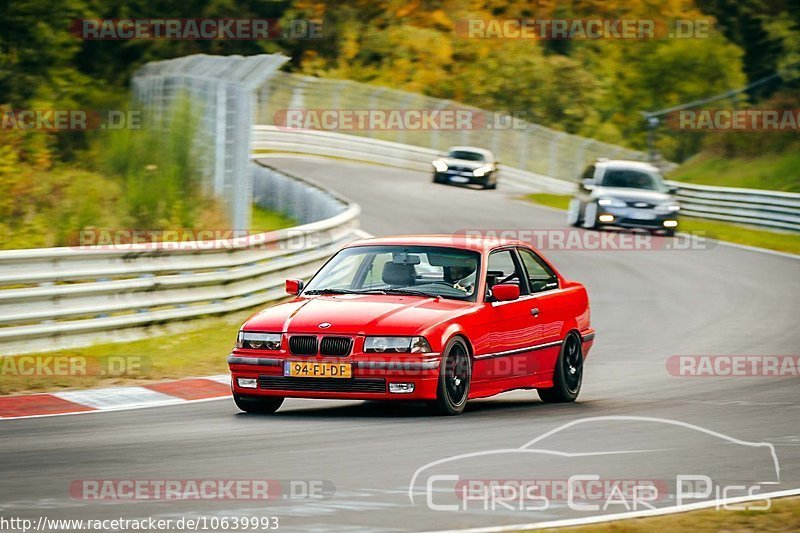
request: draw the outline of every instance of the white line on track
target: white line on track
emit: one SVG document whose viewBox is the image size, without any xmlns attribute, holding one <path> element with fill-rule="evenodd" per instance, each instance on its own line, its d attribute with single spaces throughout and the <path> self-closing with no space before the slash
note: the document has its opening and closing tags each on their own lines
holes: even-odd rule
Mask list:
<svg viewBox="0 0 800 533">
<path fill-rule="evenodd" d="M 635 511 L 598 516 L 572 519 L 568 519 L 475 528 L 440 530 L 427 533 L 499 533 L 513 531 L 567 527 L 571 527 L 638 518 L 646 518 L 719 507 L 723 505 L 733 505 L 753 501 L 759 501 L 800 495 L 800 488 L 755 495 L 724 499 L 718 499 L 695 503 L 640 511 Z"/>
</svg>

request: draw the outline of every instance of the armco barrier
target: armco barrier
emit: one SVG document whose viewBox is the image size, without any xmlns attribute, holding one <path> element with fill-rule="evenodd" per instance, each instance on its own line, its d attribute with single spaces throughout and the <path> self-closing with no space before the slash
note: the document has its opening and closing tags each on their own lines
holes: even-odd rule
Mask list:
<svg viewBox="0 0 800 533">
<path fill-rule="evenodd" d="M 393 166 L 422 171 L 431 171 L 431 161 L 442 154 L 437 150 L 383 140 L 325 131 L 287 129 L 273 126 L 254 126 L 253 147 L 257 153 L 282 153 L 324 156 Z M 761 190 L 717 187 L 690 184 L 679 182 L 667 182 L 678 188 L 678 198 L 682 206 L 681 215 L 763 226 L 778 229 L 800 231 L 800 194 Z M 525 191 L 570 194 L 575 190 L 575 183 L 538 174 L 503 165 L 499 168 L 501 182 Z"/>
<path fill-rule="evenodd" d="M 677 196 L 682 207 L 681 215 L 762 226 L 778 229 L 800 231 L 800 194 L 773 191 L 737 188 L 727 188 L 690 184 L 679 182 L 667 182 L 678 188 Z"/>
<path fill-rule="evenodd" d="M 135 338 L 151 328 L 186 318 L 236 311 L 284 297 L 283 284 L 285 277 L 308 277 L 341 246 L 357 238 L 359 207 L 307 181 L 292 177 L 268 168 L 256 168 L 255 175 L 257 200 L 268 202 L 266 194 L 258 199 L 258 191 L 278 186 L 284 201 L 304 206 L 302 212 L 284 205 L 285 210 L 304 223 L 297 227 L 222 241 L 145 244 L 111 247 L 61 248 L 0 251 L 0 356 L 92 344 L 97 342 Z"/>
</svg>

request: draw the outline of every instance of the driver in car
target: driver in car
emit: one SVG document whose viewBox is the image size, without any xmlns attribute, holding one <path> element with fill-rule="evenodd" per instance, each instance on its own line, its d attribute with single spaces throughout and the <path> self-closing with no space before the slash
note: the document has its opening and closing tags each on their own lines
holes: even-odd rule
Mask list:
<svg viewBox="0 0 800 533">
<path fill-rule="evenodd" d="M 464 292 L 466 295 L 471 295 L 475 289 L 476 271 L 476 267 L 462 266 L 450 267 L 449 277 L 454 288 Z"/>
</svg>

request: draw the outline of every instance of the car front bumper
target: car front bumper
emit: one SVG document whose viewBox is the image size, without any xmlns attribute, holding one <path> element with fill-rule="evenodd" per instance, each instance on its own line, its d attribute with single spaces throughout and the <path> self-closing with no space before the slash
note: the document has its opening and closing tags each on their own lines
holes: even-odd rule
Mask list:
<svg viewBox="0 0 800 533">
<path fill-rule="evenodd" d="M 470 172 L 454 171 L 446 171 L 444 172 L 435 172 L 435 178 L 439 181 L 447 183 L 463 185 L 473 184 L 482 185 L 486 185 L 490 183 L 492 179 L 492 172 L 479 177 Z"/>
<path fill-rule="evenodd" d="M 357 355 L 339 358 L 325 357 L 272 357 L 232 354 L 227 357 L 232 378 L 231 387 L 235 394 L 247 396 L 272 396 L 298 398 L 369 400 L 436 400 L 440 361 L 440 354 L 426 354 L 416 357 L 377 358 Z M 352 378 L 293 377 L 285 375 L 283 364 L 287 362 L 347 363 L 352 365 Z M 390 392 L 390 384 L 413 385 L 413 392 Z M 257 388 L 239 387 L 238 378 L 256 378 Z"/>
<path fill-rule="evenodd" d="M 641 209 L 629 207 L 611 208 L 613 207 L 599 207 L 597 217 L 597 225 L 602 226 L 613 226 L 627 228 L 642 228 L 654 230 L 658 229 L 667 230 L 673 230 L 677 229 L 678 223 L 678 212 L 664 213 L 660 213 L 656 212 L 652 209 Z M 608 221 L 606 217 L 613 217 Z"/>
</svg>

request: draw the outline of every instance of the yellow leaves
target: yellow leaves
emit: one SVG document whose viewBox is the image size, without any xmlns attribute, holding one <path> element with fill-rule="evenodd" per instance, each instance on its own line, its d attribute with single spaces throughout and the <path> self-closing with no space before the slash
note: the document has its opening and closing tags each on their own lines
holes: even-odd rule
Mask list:
<svg viewBox="0 0 800 533">
<path fill-rule="evenodd" d="M 19 161 L 28 163 L 38 169 L 45 169 L 50 167 L 52 163 L 52 155 L 49 147 L 52 133 L 34 130 L 24 130 L 11 127 L 2 127 L 0 131 L 0 175 L 13 169 Z M 13 112 L 8 106 L 0 106 L 0 117 L 4 117 Z M 14 124 L 13 120 L 7 123 Z"/>
<path fill-rule="evenodd" d="M 436 24 L 444 28 L 448 29 L 452 29 L 454 26 L 454 24 L 450 17 L 441 9 L 437 9 L 430 14 L 430 19 Z"/>
<path fill-rule="evenodd" d="M 405 17 L 415 11 L 419 8 L 420 4 L 419 0 L 414 0 L 407 3 L 399 8 L 395 13 L 397 17 Z"/>
</svg>

